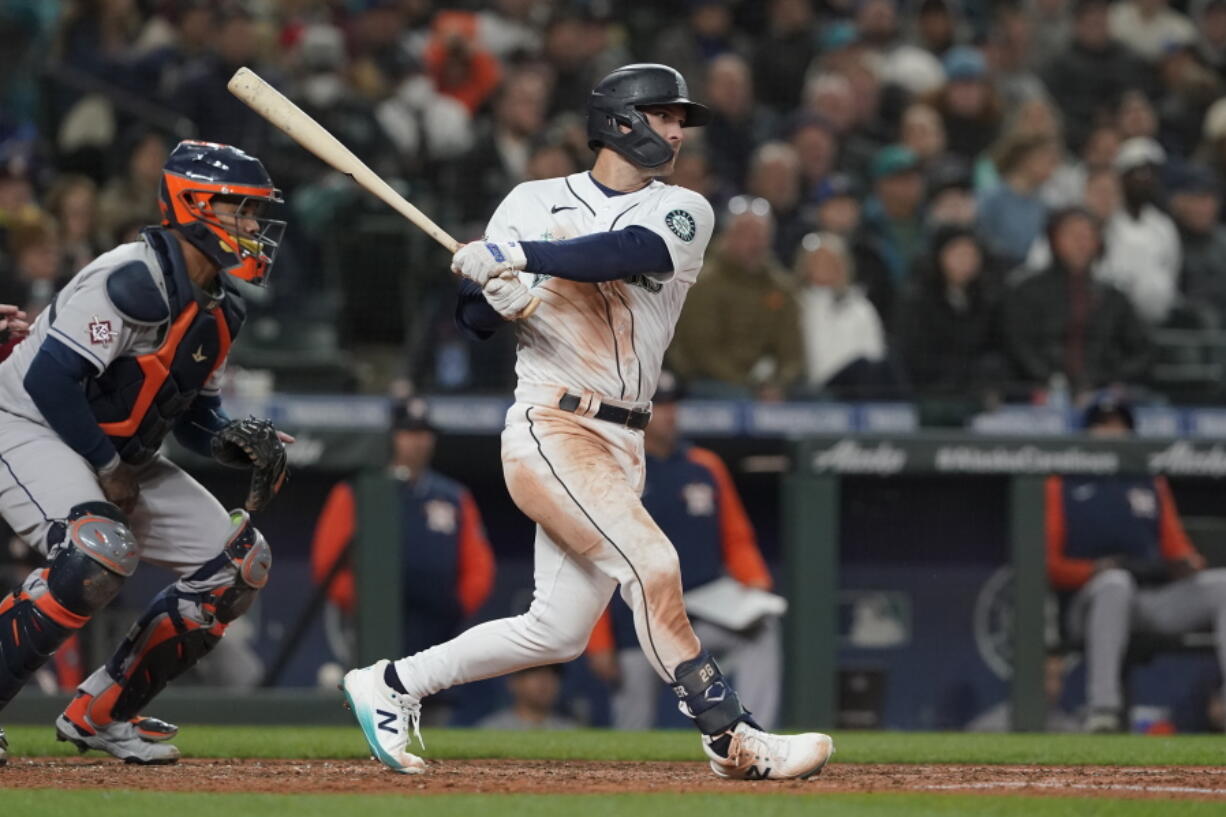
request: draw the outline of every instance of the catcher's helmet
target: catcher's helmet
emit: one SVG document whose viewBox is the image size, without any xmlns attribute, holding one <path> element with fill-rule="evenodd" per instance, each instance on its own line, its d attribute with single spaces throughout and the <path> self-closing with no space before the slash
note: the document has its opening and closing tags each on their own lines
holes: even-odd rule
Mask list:
<svg viewBox="0 0 1226 817">
<path fill-rule="evenodd" d="M 255 284 L 263 284 L 267 280 L 286 222 L 263 217 L 263 212 L 269 203 L 280 203 L 284 200 L 260 161 L 235 147 L 202 141 L 184 140 L 172 151 L 164 167 L 159 192 L 159 202 L 164 226 L 175 230 L 225 272 Z M 214 206 L 219 200 L 237 204 L 237 217 L 229 217 L 215 213 Z M 259 228 L 254 232 L 242 229 L 241 222 L 255 221 Z"/>
<path fill-rule="evenodd" d="M 640 63 L 624 66 L 613 71 L 596 85 L 589 97 L 587 130 L 590 148 L 595 149 L 604 146 L 614 150 L 639 166 L 652 168 L 667 164 L 674 152 L 665 139 L 655 133 L 640 109 L 655 105 L 682 105 L 686 111 L 684 127 L 703 126 L 711 120 L 709 108 L 689 99 L 687 85 L 681 74 L 671 67 L 659 64 Z M 629 133 L 623 133 L 618 125 L 629 127 Z"/>
</svg>

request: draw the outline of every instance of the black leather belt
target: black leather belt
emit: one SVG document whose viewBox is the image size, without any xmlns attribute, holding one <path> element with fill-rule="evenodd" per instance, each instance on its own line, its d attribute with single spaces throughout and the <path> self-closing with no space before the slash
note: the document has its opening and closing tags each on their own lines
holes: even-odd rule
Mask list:
<svg viewBox="0 0 1226 817">
<path fill-rule="evenodd" d="M 639 430 L 646 429 L 652 414 L 648 411 L 627 409 L 606 404 L 602 404 L 594 416 L 597 419 Z M 558 401 L 558 409 L 569 412 L 574 412 L 579 408 L 581 397 L 571 394 L 566 394 Z"/>
</svg>

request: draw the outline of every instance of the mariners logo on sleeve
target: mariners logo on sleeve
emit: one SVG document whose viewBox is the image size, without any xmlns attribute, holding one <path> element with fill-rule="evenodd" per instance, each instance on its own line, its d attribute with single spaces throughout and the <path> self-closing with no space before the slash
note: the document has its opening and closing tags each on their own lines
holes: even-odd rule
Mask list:
<svg viewBox="0 0 1226 817">
<path fill-rule="evenodd" d="M 678 209 L 669 212 L 665 217 L 665 221 L 670 230 L 683 241 L 688 242 L 692 241 L 696 234 L 696 223 L 691 214 L 684 210 Z"/>
</svg>

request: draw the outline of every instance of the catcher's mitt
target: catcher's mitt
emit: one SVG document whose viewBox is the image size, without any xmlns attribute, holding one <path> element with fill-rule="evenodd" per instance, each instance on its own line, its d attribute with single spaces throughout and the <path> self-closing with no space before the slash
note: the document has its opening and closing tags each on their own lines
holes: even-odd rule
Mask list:
<svg viewBox="0 0 1226 817">
<path fill-rule="evenodd" d="M 212 454 L 217 461 L 231 467 L 252 469 L 251 485 L 244 506 L 248 511 L 256 511 L 267 505 L 280 489 L 288 474 L 287 457 L 284 443 L 278 438 L 276 429 L 270 421 L 250 417 L 240 420 L 233 420 L 218 431 L 211 442 Z"/>
</svg>

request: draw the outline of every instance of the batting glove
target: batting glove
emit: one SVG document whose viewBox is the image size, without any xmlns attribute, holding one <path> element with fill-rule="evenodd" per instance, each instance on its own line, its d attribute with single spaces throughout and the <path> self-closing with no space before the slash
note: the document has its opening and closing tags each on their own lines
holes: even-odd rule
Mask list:
<svg viewBox="0 0 1226 817">
<path fill-rule="evenodd" d="M 516 320 L 532 301 L 532 296 L 526 286 L 517 278 L 498 277 L 490 279 L 482 289 L 482 293 L 486 301 L 506 320 Z"/>
<path fill-rule="evenodd" d="M 522 270 L 526 265 L 526 256 L 517 242 L 500 243 L 480 241 L 467 244 L 459 249 L 453 257 L 451 268 L 453 272 L 474 281 L 479 287 L 484 287 L 488 281 L 510 271 Z"/>
</svg>

